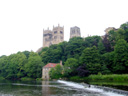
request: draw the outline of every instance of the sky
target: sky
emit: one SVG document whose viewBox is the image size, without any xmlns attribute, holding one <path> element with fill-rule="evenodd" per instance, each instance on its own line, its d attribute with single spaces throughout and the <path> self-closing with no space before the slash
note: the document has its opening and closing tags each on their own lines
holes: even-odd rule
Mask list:
<svg viewBox="0 0 128 96">
<path fill-rule="evenodd" d="M 43 29 L 47 29 L 49 27 L 52 31 L 53 25 L 57 27 L 59 23 L 61 25 L 59 26 L 64 26 L 64 40 L 68 42 L 70 35 L 70 27 L 76 26 L 80 27 L 82 37 L 86 37 L 89 35 L 94 36 L 92 35 L 97 35 L 101 36 L 105 34 L 104 30 L 109 27 L 112 27 L 119 28 L 121 24 L 122 24 L 128 21 L 128 0 L 0 0 L 0 56 L 3 55 L 9 55 L 21 51 L 21 52 L 26 50 L 31 51 L 36 51 L 41 47 L 43 46 Z"/>
</svg>

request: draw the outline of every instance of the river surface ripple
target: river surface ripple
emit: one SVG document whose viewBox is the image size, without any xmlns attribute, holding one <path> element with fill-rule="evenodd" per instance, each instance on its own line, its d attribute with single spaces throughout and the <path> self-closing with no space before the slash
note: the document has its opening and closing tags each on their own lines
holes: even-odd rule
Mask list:
<svg viewBox="0 0 128 96">
<path fill-rule="evenodd" d="M 99 86 L 89 85 L 85 83 L 79 83 L 67 81 L 59 80 L 57 81 L 41 81 L 36 82 L 34 81 L 30 82 L 16 81 L 0 81 L 0 96 L 128 96 L 128 91 L 125 91 L 111 88 L 107 87 Z"/>
</svg>

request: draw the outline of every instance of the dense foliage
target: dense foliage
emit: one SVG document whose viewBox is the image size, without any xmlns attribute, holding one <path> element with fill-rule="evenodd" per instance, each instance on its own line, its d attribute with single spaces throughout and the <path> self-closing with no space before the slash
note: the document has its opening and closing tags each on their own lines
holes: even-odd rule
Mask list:
<svg viewBox="0 0 128 96">
<path fill-rule="evenodd" d="M 41 53 L 43 53 L 42 55 L 44 58 L 44 55 L 48 58 L 53 57 L 52 61 L 47 60 L 45 61 L 52 62 L 56 62 L 58 59 L 58 63 L 61 60 L 63 60 L 63 76 L 68 77 L 73 76 L 77 76 L 84 77 L 89 75 L 90 74 L 124 74 L 128 73 L 128 23 L 127 23 L 120 25 L 120 28 L 111 30 L 103 36 L 91 36 L 84 38 L 79 37 L 75 37 L 70 39 L 69 42 L 63 42 L 57 45 L 53 45 L 45 51 L 47 53 L 52 52 L 47 56 L 45 55 L 43 49 Z M 58 51 L 51 53 L 53 52 L 47 50 L 54 50 L 57 49 Z M 57 55 L 55 58 L 55 52 Z M 58 54 L 57 52 L 59 51 L 60 53 Z M 54 78 L 55 74 L 54 75 L 52 78 Z"/>
<path fill-rule="evenodd" d="M 85 38 L 77 37 L 72 38 L 67 42 L 65 41 L 55 45 L 51 45 L 48 49 L 48 47 L 43 48 L 41 52 L 37 53 L 25 51 L 16 53 L 9 56 L 1 56 L 0 59 L 0 78 L 13 79 L 18 79 L 27 77 L 36 79 L 41 77 L 41 70 L 43 66 L 50 62 L 54 63 L 58 63 L 61 59 L 63 62 L 63 67 L 61 66 L 55 66 L 57 67 L 51 69 L 50 74 L 51 78 L 53 79 L 57 79 L 63 76 L 63 77 L 78 76 L 84 77 L 89 75 L 90 74 L 99 74 L 97 73 L 104 74 L 124 74 L 128 73 L 128 25 L 127 23 L 120 25 L 120 28 L 111 30 L 103 36 L 90 36 Z"/>
<path fill-rule="evenodd" d="M 62 77 L 63 67 L 59 65 L 55 66 L 57 67 L 51 69 L 49 73 L 49 74 L 52 80 L 53 79 L 60 79 L 58 78 Z"/>
<path fill-rule="evenodd" d="M 25 51 L 23 52 L 18 52 L 17 54 L 13 54 L 9 56 L 2 56 L 0 59 L 0 77 L 4 77 L 6 79 L 18 79 L 27 77 L 28 78 L 32 78 L 34 79 L 39 78 L 41 77 L 41 73 L 42 67 L 44 64 L 42 61 L 41 57 L 36 53 L 32 52 Z"/>
</svg>

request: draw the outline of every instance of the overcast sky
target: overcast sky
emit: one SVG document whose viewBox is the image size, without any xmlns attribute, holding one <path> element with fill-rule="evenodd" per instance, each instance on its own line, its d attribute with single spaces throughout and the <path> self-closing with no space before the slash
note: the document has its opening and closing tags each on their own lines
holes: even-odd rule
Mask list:
<svg viewBox="0 0 128 96">
<path fill-rule="evenodd" d="M 49 27 L 52 31 L 53 25 L 56 26 L 60 23 L 60 26 L 64 26 L 64 35 L 65 41 L 69 41 L 70 27 L 76 26 L 80 27 L 81 31 L 82 37 L 87 37 L 89 33 L 89 35 L 103 35 L 105 34 L 104 30 L 108 27 L 113 27 L 117 28 L 123 23 L 127 22 L 128 20 L 128 0 L 0 0 L 0 56 L 3 55 L 8 55 L 22 51 L 26 50 L 31 51 L 31 50 L 35 51 L 43 45 L 42 41 L 43 39 L 43 28 L 46 29 Z"/>
</svg>

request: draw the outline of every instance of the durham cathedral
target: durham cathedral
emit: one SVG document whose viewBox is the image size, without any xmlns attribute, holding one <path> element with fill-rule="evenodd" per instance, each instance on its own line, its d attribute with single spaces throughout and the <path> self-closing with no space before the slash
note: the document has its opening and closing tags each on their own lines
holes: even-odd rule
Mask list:
<svg viewBox="0 0 128 96">
<path fill-rule="evenodd" d="M 49 30 L 49 27 L 47 30 L 43 30 L 43 47 L 48 47 L 53 44 L 57 44 L 64 41 L 64 25 L 62 28 L 59 24 L 58 26 L 54 27 L 54 25 L 52 30 Z M 81 37 L 80 28 L 76 26 L 75 27 L 71 27 L 70 30 L 70 38 L 75 37 Z"/>
<path fill-rule="evenodd" d="M 58 26 L 54 27 L 54 25 L 52 30 L 49 29 L 49 28 L 46 30 L 43 29 L 43 46 L 36 51 L 37 53 L 41 51 L 43 47 L 49 47 L 51 45 L 55 44 L 59 44 L 59 43 L 64 41 L 64 26 L 60 26 L 58 23 Z M 81 37 L 81 35 L 80 28 L 76 26 L 72 27 L 70 29 L 70 38 L 77 37 Z"/>
</svg>

